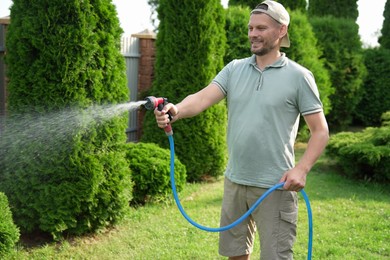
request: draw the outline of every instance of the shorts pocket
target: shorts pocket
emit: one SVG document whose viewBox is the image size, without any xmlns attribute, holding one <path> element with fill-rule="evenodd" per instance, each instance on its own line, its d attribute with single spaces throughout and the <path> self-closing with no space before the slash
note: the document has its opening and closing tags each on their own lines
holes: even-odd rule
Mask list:
<svg viewBox="0 0 390 260">
<path fill-rule="evenodd" d="M 291 251 L 296 238 L 297 217 L 297 211 L 292 212 L 288 212 L 280 211 L 280 225 L 279 229 L 278 246 L 278 252 L 282 252 Z"/>
</svg>

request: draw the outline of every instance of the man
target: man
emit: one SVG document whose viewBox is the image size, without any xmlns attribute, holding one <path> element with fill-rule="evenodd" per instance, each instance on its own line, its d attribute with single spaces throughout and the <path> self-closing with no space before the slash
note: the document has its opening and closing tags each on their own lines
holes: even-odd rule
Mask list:
<svg viewBox="0 0 390 260">
<path fill-rule="evenodd" d="M 188 96 L 177 105 L 167 104 L 161 112 L 155 110 L 156 121 L 161 129 L 179 119 L 195 116 L 226 97 L 228 108 L 228 132 L 227 136 L 229 159 L 225 174 L 224 194 L 221 213 L 221 226 L 226 226 L 245 213 L 252 204 L 269 188 L 280 182 L 285 182 L 283 189 L 271 193 L 252 214 L 247 220 L 232 229 L 220 233 L 219 253 L 232 259 L 249 259 L 252 251 L 255 232 L 259 228 L 261 255 L 261 259 L 293 259 L 292 249 L 296 234 L 297 212 L 297 192 L 305 187 L 307 175 L 325 147 L 328 140 L 328 128 L 314 77 L 310 71 L 290 60 L 280 51 L 280 47 L 290 47 L 288 34 L 289 14 L 281 4 L 273 1 L 264 1 L 251 12 L 248 27 L 248 35 L 253 55 L 247 59 L 234 60 L 224 67 L 208 86 L 196 93 Z M 311 134 L 306 151 L 298 163 L 294 167 L 294 146 L 300 115 L 303 115 Z M 173 116 L 170 122 L 168 118 L 167 111 Z"/>
</svg>

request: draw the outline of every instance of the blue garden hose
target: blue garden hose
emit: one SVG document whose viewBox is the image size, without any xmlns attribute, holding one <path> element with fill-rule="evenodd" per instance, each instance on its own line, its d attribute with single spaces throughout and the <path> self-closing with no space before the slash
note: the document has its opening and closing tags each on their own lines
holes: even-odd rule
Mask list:
<svg viewBox="0 0 390 260">
<path fill-rule="evenodd" d="M 173 135 L 168 135 L 170 146 L 170 177 L 173 194 L 177 206 L 184 218 L 194 226 L 202 230 L 210 232 L 220 232 L 225 231 L 232 228 L 241 222 L 248 217 L 263 200 L 273 191 L 282 187 L 285 183 L 279 183 L 267 190 L 250 208 L 245 214 L 232 223 L 226 226 L 216 228 L 212 228 L 200 225 L 190 218 L 186 213 L 182 206 L 177 193 L 174 175 L 174 153 L 175 155 Z M 306 203 L 307 210 L 308 214 L 309 230 L 308 247 L 308 254 L 307 259 L 311 260 L 312 250 L 313 227 L 312 218 L 312 213 L 310 203 L 307 195 L 302 188 L 301 193 Z"/>
</svg>

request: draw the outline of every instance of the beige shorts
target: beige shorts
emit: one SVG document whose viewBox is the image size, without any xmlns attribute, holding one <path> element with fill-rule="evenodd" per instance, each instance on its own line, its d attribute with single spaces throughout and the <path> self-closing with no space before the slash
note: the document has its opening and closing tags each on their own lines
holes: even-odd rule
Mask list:
<svg viewBox="0 0 390 260">
<path fill-rule="evenodd" d="M 253 249 L 253 244 L 257 228 L 259 230 L 260 244 L 260 259 L 293 259 L 293 253 L 292 249 L 296 236 L 296 228 L 298 212 L 297 192 L 277 190 L 267 196 L 257 208 L 252 213 L 249 217 L 239 224 L 231 229 L 220 233 L 219 252 L 221 255 L 230 257 L 251 254 Z M 220 223 L 221 227 L 230 224 L 243 215 L 262 195 L 267 189 L 236 184 L 225 178 L 224 189 L 224 194 L 221 213 L 221 219 Z"/>
</svg>

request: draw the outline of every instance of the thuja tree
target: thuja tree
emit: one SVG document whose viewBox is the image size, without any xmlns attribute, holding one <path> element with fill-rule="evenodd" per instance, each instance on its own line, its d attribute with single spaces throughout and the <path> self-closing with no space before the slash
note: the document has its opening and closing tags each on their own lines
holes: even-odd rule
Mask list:
<svg viewBox="0 0 390 260">
<path fill-rule="evenodd" d="M 362 84 L 367 72 L 365 67 L 360 38 L 358 34 L 358 26 L 354 20 L 345 18 L 336 18 L 332 16 L 325 16 L 323 17 L 312 17 L 310 20 L 320 47 L 323 51 L 323 56 L 326 60 L 325 65 L 330 73 L 331 81 L 335 91 L 330 97 L 332 104 L 332 111 L 327 118 L 332 129 L 344 129 L 351 124 L 354 110 L 362 97 Z"/>
<path fill-rule="evenodd" d="M 379 126 L 381 122 L 381 118 L 382 114 L 390 110 L 390 83 L 387 76 L 390 74 L 390 49 L 380 48 L 376 48 L 374 49 L 367 49 L 364 53 L 364 62 L 368 72 L 368 74 L 364 81 L 363 97 L 362 98 L 354 112 L 355 114 L 355 118 L 359 124 L 366 126 Z"/>
<path fill-rule="evenodd" d="M 39 230 L 51 233 L 55 239 L 65 233 L 79 234 L 93 231 L 101 227 L 114 223 L 122 217 L 130 199 L 129 169 L 125 159 L 125 153 L 117 147 L 125 141 L 126 118 L 122 116 L 106 120 L 93 121 L 89 115 L 94 109 L 86 109 L 92 105 L 120 103 L 128 99 L 128 91 L 126 86 L 125 65 L 119 49 L 121 30 L 114 5 L 108 0 L 65 1 L 61 0 L 18 0 L 11 6 L 11 21 L 7 41 L 7 57 L 9 84 L 9 109 L 10 115 L 0 150 L 0 163 L 2 174 L 0 178 L 0 187 L 8 196 L 16 223 L 25 232 Z M 88 122 L 84 122 L 82 118 L 89 118 Z"/>
<path fill-rule="evenodd" d="M 226 22 L 225 29 L 226 33 L 227 45 L 229 46 L 226 50 L 224 58 L 224 63 L 226 64 L 234 59 L 244 58 L 251 55 L 250 47 L 248 37 L 248 25 L 250 10 L 248 7 L 236 6 L 230 6 L 226 11 Z"/>
<path fill-rule="evenodd" d="M 158 8 L 159 29 L 156 43 L 157 51 L 156 55 L 155 80 L 150 94 L 156 96 L 164 96 L 174 103 L 180 102 L 186 96 L 199 90 L 209 84 L 217 72 L 222 68 L 225 45 L 224 18 L 224 11 L 219 0 L 184 0 L 178 2 L 174 0 L 160 0 Z M 182 163 L 187 167 L 187 180 L 192 181 L 200 180 L 205 175 L 217 176 L 221 175 L 224 169 L 226 160 L 226 149 L 225 140 L 227 115 L 226 117 L 226 105 L 222 102 L 208 109 L 201 114 L 190 119 L 180 120 L 173 125 L 174 135 L 176 146 L 176 153 Z M 166 148 L 168 142 L 161 129 L 157 128 L 153 113 L 146 113 L 142 141 L 157 143 Z"/>
<path fill-rule="evenodd" d="M 331 1 L 325 0 L 310 0 L 308 6 L 309 16 L 333 16 L 339 18 L 347 18 L 356 21 L 359 15 L 358 11 L 357 0 L 335 0 Z"/>
<path fill-rule="evenodd" d="M 381 31 L 381 35 L 378 40 L 378 41 L 383 48 L 390 49 L 390 1 L 386 1 L 386 2 L 383 14 L 384 18 L 383 25 Z"/>
</svg>

